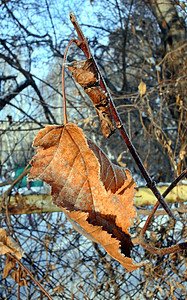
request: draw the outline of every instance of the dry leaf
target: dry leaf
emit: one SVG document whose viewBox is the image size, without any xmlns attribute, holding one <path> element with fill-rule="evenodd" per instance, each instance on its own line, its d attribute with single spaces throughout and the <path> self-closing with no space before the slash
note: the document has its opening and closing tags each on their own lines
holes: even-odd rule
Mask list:
<svg viewBox="0 0 187 300">
<path fill-rule="evenodd" d="M 12 269 L 15 268 L 16 264 L 15 260 L 12 258 L 8 256 L 7 256 L 5 261 L 5 265 L 3 271 L 3 278 L 4 280 L 7 276 L 8 277 L 9 274 Z"/>
<path fill-rule="evenodd" d="M 71 67 L 68 67 L 68 68 L 75 80 L 75 81 L 81 85 L 85 92 L 90 98 L 93 104 L 100 119 L 102 131 L 105 137 L 109 137 L 115 130 L 115 128 L 112 121 L 112 116 L 110 110 L 109 104 L 108 97 L 104 91 L 102 89 L 100 85 L 98 75 L 96 70 L 94 66 L 92 58 L 90 59 L 82 61 L 74 62 L 73 62 Z"/>
<path fill-rule="evenodd" d="M 11 273 L 11 277 L 17 284 L 18 282 L 19 286 L 23 286 L 22 287 L 28 284 L 27 283 L 28 281 L 26 279 L 27 273 L 22 269 L 19 268 L 15 270 Z"/>
<path fill-rule="evenodd" d="M 184 11 L 186 9 L 186 5 L 184 1 L 181 3 L 181 6 Z"/>
<path fill-rule="evenodd" d="M 19 259 L 21 259 L 24 253 L 20 247 L 8 233 L 5 229 L 1 228 L 0 229 L 0 255 L 2 255 L 8 253 L 12 253 Z"/>
<path fill-rule="evenodd" d="M 124 162 L 123 164 L 122 158 L 122 154 L 121 152 L 117 159 L 118 164 L 123 168 L 126 168 L 126 164 Z"/>
<path fill-rule="evenodd" d="M 58 294 L 63 292 L 64 289 L 62 285 L 61 287 L 60 283 L 58 287 L 57 285 L 54 289 L 53 287 L 53 292 L 55 293 L 59 293 Z"/>
<path fill-rule="evenodd" d="M 146 84 L 142 81 L 141 81 L 138 87 L 138 88 L 140 92 L 140 96 L 142 97 L 146 92 Z"/>
<path fill-rule="evenodd" d="M 132 245 L 128 229 L 132 222 L 135 215 L 135 210 L 133 204 L 133 199 L 135 192 L 135 184 L 131 176 L 129 171 L 111 163 L 103 152 L 91 140 L 87 139 L 81 129 L 73 124 L 69 124 L 62 126 L 48 126 L 40 131 L 34 141 L 33 146 L 38 147 L 37 152 L 31 162 L 32 167 L 29 176 L 29 180 L 41 179 L 51 185 L 52 189 L 52 201 L 69 215 L 71 219 L 75 221 L 95 240 L 104 247 L 107 252 L 114 258 L 120 262 L 127 270 L 131 271 L 138 268 L 141 264 L 134 264 L 130 257 L 130 252 Z"/>
</svg>

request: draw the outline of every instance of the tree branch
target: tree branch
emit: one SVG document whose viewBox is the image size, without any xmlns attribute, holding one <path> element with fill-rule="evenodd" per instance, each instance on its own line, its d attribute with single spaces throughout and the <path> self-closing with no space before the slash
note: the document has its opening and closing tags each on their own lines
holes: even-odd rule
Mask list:
<svg viewBox="0 0 187 300">
<path fill-rule="evenodd" d="M 30 80 L 26 79 L 25 81 L 17 85 L 18 86 L 11 91 L 3 96 L 0 96 L 0 110 L 2 110 L 6 105 L 7 104 L 21 92 L 30 85 L 31 85 L 31 84 Z"/>
<path fill-rule="evenodd" d="M 15 80 L 17 76 L 12 75 L 8 76 L 5 76 L 1 75 L 0 77 L 0 81 L 6 81 L 12 79 L 14 79 Z"/>
<path fill-rule="evenodd" d="M 15 54 L 13 54 L 11 50 L 8 47 L 5 40 L 0 39 L 0 41 L 3 46 L 11 55 L 14 59 L 11 58 L 2 53 L 0 53 L 0 57 L 12 67 L 21 72 L 25 77 L 29 83 L 35 91 L 39 98 L 40 103 L 42 106 L 44 110 L 45 116 L 48 121 L 51 125 L 51 120 L 52 119 L 53 122 L 57 124 L 55 117 L 53 115 L 49 109 L 42 96 L 39 89 L 34 80 L 32 74 L 27 71 L 24 69 L 22 67 L 20 63 Z M 14 98 L 13 96 L 11 99 Z M 50 118 L 51 116 L 51 119 Z"/>
<path fill-rule="evenodd" d="M 162 195 L 163 198 L 165 198 L 179 182 L 181 180 L 185 177 L 186 177 L 187 173 L 187 169 L 183 171 L 169 186 L 164 192 Z M 141 232 L 141 233 L 143 236 L 152 218 L 160 204 L 159 201 L 155 204 L 155 205 L 152 211 L 147 219 L 145 224 Z"/>
<path fill-rule="evenodd" d="M 135 246 L 137 244 L 142 246 L 145 249 L 150 252 L 154 254 L 161 255 L 165 255 L 170 254 L 184 250 L 187 250 L 187 242 L 181 243 L 178 244 L 170 247 L 164 248 L 157 248 L 150 245 L 146 242 L 142 234 L 141 234 L 136 238 L 132 239 L 132 242 Z"/>
<path fill-rule="evenodd" d="M 48 33 L 44 35 L 41 35 L 35 34 L 29 31 L 26 27 L 22 25 L 18 19 L 17 19 L 13 13 L 8 7 L 6 3 L 4 3 L 5 6 L 9 14 L 13 19 L 14 20 L 15 20 L 19 27 L 20 28 L 21 28 L 26 32 L 28 36 L 32 36 L 38 38 L 46 38 L 44 37 L 49 36 L 49 34 Z"/>
<path fill-rule="evenodd" d="M 62 209 L 53 204 L 51 200 L 51 196 L 47 194 L 41 194 L 45 193 L 42 188 L 38 194 L 32 193 L 32 187 L 29 195 L 20 195 L 19 200 L 16 196 L 11 196 L 10 199 L 7 210 L 9 215 L 20 214 L 42 213 L 46 212 L 49 213 L 62 211 Z M 154 195 L 150 199 L 149 193 L 149 189 L 144 187 L 139 187 L 136 193 L 135 203 L 138 208 L 136 209 L 137 215 L 150 215 L 151 211 L 148 209 L 139 209 L 140 205 L 142 207 L 147 206 L 148 201 L 150 205 L 154 205 Z M 187 185 L 181 185 L 174 189 L 174 193 L 169 195 L 168 194 L 167 203 L 183 203 L 187 201 Z M 11 190 L 19 180 L 25 176 L 29 171 L 27 171 L 20 175 L 19 179 L 16 179 L 16 181 L 12 181 L 11 186 L 0 198 L 0 210 L 5 209 L 3 198 L 5 198 L 10 194 Z M 181 205 L 180 207 L 172 210 L 173 213 L 177 212 L 180 214 L 186 213 L 187 209 L 186 205 Z M 164 209 L 159 209 L 154 215 L 165 215 L 166 213 Z"/>
<path fill-rule="evenodd" d="M 44 127 L 42 124 L 42 123 L 39 122 L 34 118 L 30 115 L 25 112 L 22 108 L 18 107 L 12 103 L 10 102 L 9 101 L 9 105 L 15 108 L 21 112 L 22 114 L 26 116 L 30 119 L 35 123 L 38 124 L 41 128 L 45 128 Z"/>
</svg>

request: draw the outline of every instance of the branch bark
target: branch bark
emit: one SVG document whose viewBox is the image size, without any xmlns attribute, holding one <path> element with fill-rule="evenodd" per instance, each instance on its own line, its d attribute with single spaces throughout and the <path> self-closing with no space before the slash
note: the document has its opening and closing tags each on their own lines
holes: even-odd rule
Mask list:
<svg viewBox="0 0 187 300">
<path fill-rule="evenodd" d="M 47 213 L 57 212 L 61 212 L 62 210 L 53 204 L 51 200 L 51 196 L 47 194 L 32 194 L 26 195 L 16 194 L 15 196 L 11 196 L 8 205 L 7 210 L 9 215 L 18 214 L 23 214 L 40 213 L 49 212 Z M 138 206 L 137 215 L 147 215 L 151 214 L 151 210 L 145 209 L 147 210 L 139 209 L 140 206 L 154 205 L 156 200 L 154 196 L 148 188 L 145 187 L 141 187 L 137 189 L 136 195 L 134 201 L 135 205 Z M 187 185 L 179 185 L 174 188 L 166 198 L 166 203 L 180 203 L 187 202 Z M 6 208 L 6 201 L 3 200 L 3 197 L 0 197 L 0 210 L 5 212 Z M 179 214 L 187 212 L 187 208 L 185 205 L 177 209 L 172 210 L 172 212 L 178 211 Z M 167 214 L 162 208 L 155 213 L 155 215 L 162 215 Z M 161 194 L 166 189 L 166 185 L 158 188 Z M 10 188 L 4 197 L 8 196 Z M 25 175 L 26 173 L 30 171 L 26 171 Z M 15 181 L 18 182 L 19 180 Z"/>
</svg>

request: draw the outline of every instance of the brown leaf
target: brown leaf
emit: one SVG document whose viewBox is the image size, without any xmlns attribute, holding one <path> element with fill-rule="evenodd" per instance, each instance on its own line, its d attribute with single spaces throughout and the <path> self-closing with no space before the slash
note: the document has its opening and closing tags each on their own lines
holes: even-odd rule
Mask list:
<svg viewBox="0 0 187 300">
<path fill-rule="evenodd" d="M 94 66 L 92 58 L 84 61 L 73 62 L 71 67 L 67 67 L 72 74 L 76 82 L 78 82 L 83 88 L 85 92 L 90 98 L 93 104 L 100 119 L 101 123 L 101 128 L 103 133 L 105 137 L 109 137 L 115 130 L 115 128 L 112 121 L 112 117 L 109 105 L 108 97 L 107 95 L 102 89 L 100 85 L 98 75 L 96 70 Z"/>
<path fill-rule="evenodd" d="M 106 95 L 102 89 L 98 87 L 91 87 L 87 89 L 86 88 L 86 92 L 90 98 L 94 100 L 94 104 L 96 107 L 100 106 L 107 107 L 108 105 L 108 100 L 106 96 Z"/>
<path fill-rule="evenodd" d="M 134 25 L 132 24 L 131 23 L 131 28 L 133 35 L 136 35 L 136 30 Z"/>
<path fill-rule="evenodd" d="M 20 247 L 8 233 L 5 229 L 1 228 L 0 229 L 0 255 L 2 255 L 8 253 L 12 253 L 19 259 L 21 259 L 24 253 Z"/>
<path fill-rule="evenodd" d="M 95 84 L 98 78 L 97 73 L 94 67 L 92 59 L 88 59 L 86 60 L 79 61 L 73 62 L 71 63 L 71 67 L 68 67 L 69 70 L 72 74 L 76 82 L 77 82 L 83 87 L 89 87 Z"/>
<path fill-rule="evenodd" d="M 7 256 L 5 261 L 5 265 L 3 271 L 3 278 L 4 280 L 7 276 L 8 277 L 9 274 L 12 269 L 15 268 L 16 264 L 15 260 L 12 258 L 8 256 Z"/>
<path fill-rule="evenodd" d="M 60 283 L 59 285 L 54 288 L 53 287 L 53 292 L 55 293 L 59 293 L 58 294 L 63 292 L 64 288 Z"/>
<path fill-rule="evenodd" d="M 27 283 L 26 276 L 27 276 L 26 272 L 22 269 L 19 268 L 15 270 L 11 273 L 11 277 L 17 284 L 18 282 L 19 286 L 23 286 L 27 285 Z"/>
<path fill-rule="evenodd" d="M 182 9 L 185 10 L 186 9 L 186 5 L 184 0 L 181 4 Z"/>
<path fill-rule="evenodd" d="M 132 245 L 128 229 L 132 222 L 135 215 L 135 210 L 133 204 L 133 199 L 135 192 L 134 188 L 135 184 L 128 170 L 125 170 L 111 163 L 103 152 L 91 140 L 87 139 L 81 129 L 73 124 L 69 124 L 62 126 L 48 126 L 40 131 L 34 141 L 33 146 L 38 147 L 37 152 L 31 162 L 32 167 L 29 176 L 29 180 L 41 179 L 51 185 L 52 189 L 52 201 L 63 210 L 100 244 L 104 247 L 106 251 L 126 268 L 131 271 L 140 266 L 140 264 L 137 265 L 129 258 Z M 124 257 L 124 253 L 128 257 Z"/>
<path fill-rule="evenodd" d="M 68 68 L 72 74 L 76 82 L 78 82 L 83 88 L 87 88 L 94 85 L 95 84 L 97 79 L 94 73 L 90 71 L 89 72 L 90 65 L 90 61 L 88 64 L 88 59 L 85 64 L 85 61 L 76 62 L 71 64 L 75 66 L 73 67 L 68 67 Z"/>
</svg>

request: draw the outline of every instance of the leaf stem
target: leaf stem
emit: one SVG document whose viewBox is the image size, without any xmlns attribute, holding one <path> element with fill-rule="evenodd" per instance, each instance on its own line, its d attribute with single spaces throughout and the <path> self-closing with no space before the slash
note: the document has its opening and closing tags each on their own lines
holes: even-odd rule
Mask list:
<svg viewBox="0 0 187 300">
<path fill-rule="evenodd" d="M 67 53 L 71 44 L 77 40 L 73 39 L 71 40 L 70 40 L 66 48 L 63 59 L 62 72 L 62 86 L 63 102 L 63 123 L 66 124 L 68 123 L 67 112 L 66 98 L 65 91 L 65 63 L 67 55 Z"/>
</svg>

